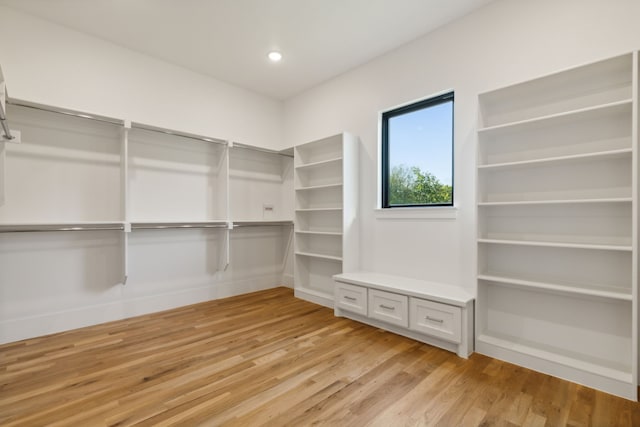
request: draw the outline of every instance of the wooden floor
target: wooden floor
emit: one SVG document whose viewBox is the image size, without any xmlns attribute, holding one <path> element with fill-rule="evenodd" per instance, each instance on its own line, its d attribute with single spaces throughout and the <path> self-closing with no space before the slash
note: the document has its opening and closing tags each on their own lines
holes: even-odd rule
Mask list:
<svg viewBox="0 0 640 427">
<path fill-rule="evenodd" d="M 0 425 L 67 425 L 71 426 L 178 425 L 333 425 L 356 426 L 362 425 L 515 426 L 640 426 L 640 405 L 526 369 L 476 354 L 466 361 L 451 353 L 349 320 L 334 317 L 331 310 L 293 298 L 291 290 L 280 288 L 48 336 L 0 346 Z"/>
</svg>

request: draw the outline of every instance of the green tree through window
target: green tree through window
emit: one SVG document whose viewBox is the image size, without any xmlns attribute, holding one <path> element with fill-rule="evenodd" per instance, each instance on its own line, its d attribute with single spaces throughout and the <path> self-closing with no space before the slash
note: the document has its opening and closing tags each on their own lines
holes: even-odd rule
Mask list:
<svg viewBox="0 0 640 427">
<path fill-rule="evenodd" d="M 415 166 L 411 167 L 404 165 L 397 165 L 392 168 L 389 178 L 389 205 L 445 204 L 452 202 L 453 190 L 452 186 L 441 183 L 434 175 Z"/>
</svg>

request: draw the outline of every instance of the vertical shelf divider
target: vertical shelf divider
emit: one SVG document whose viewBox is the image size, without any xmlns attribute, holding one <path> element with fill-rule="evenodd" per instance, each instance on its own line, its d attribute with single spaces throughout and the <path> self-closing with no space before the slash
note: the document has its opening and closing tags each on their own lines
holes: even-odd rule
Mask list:
<svg viewBox="0 0 640 427">
<path fill-rule="evenodd" d="M 129 234 L 131 231 L 131 227 L 129 211 L 129 164 L 128 160 L 129 154 L 129 132 L 131 128 L 131 121 L 125 119 L 121 134 L 122 141 L 121 150 L 121 216 L 124 226 L 122 240 L 123 286 L 127 283 L 129 272 L 128 256 Z"/>
<path fill-rule="evenodd" d="M 634 362 L 632 366 L 632 374 L 636 385 L 640 383 L 640 375 L 639 368 L 640 362 L 639 345 L 639 341 L 640 322 L 638 310 L 639 300 L 639 272 L 640 258 L 639 243 L 640 225 L 638 221 L 640 220 L 639 207 L 640 181 L 639 166 L 640 160 L 639 156 L 640 136 L 640 54 L 637 50 L 633 52 L 632 89 L 633 104 L 632 109 L 632 162 L 633 166 L 632 171 L 632 192 L 633 196 L 632 205 L 632 251 L 633 249 L 632 278 L 632 357 Z"/>
<path fill-rule="evenodd" d="M 224 208 L 224 217 L 227 222 L 227 226 L 224 232 L 223 255 L 219 270 L 223 272 L 227 270 L 231 262 L 231 251 L 230 242 L 231 236 L 230 234 L 233 227 L 233 218 L 231 218 L 231 205 L 230 182 L 230 151 L 233 146 L 233 141 L 226 141 L 222 163 L 221 171 L 219 173 L 222 177 L 223 180 L 222 189 Z"/>
</svg>

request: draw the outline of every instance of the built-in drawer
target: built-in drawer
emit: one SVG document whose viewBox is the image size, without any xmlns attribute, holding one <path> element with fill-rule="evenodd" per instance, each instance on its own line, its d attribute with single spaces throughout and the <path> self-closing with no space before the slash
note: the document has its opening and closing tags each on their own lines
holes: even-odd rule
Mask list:
<svg viewBox="0 0 640 427">
<path fill-rule="evenodd" d="M 367 288 L 335 281 L 335 302 L 338 308 L 367 316 Z"/>
<path fill-rule="evenodd" d="M 461 343 L 461 309 L 457 307 L 417 298 L 410 298 L 410 329 L 448 341 L 456 343 Z"/>
<path fill-rule="evenodd" d="M 408 297 L 406 296 L 373 289 L 369 289 L 368 295 L 369 311 L 369 317 L 403 327 L 408 327 Z"/>
</svg>

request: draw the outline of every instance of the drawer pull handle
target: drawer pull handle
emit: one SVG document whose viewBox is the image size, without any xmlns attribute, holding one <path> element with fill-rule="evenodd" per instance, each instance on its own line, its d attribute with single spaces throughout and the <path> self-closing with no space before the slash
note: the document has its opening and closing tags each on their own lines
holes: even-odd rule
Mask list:
<svg viewBox="0 0 640 427">
<path fill-rule="evenodd" d="M 435 318 L 428 316 L 426 316 L 426 320 L 435 322 L 439 323 L 443 323 L 445 321 L 442 319 Z"/>
<path fill-rule="evenodd" d="M 381 304 L 379 307 L 384 309 L 391 310 L 395 310 L 395 307 L 385 305 Z"/>
<path fill-rule="evenodd" d="M 356 298 L 354 297 L 348 296 L 344 296 L 344 299 L 352 301 L 356 301 Z"/>
</svg>

